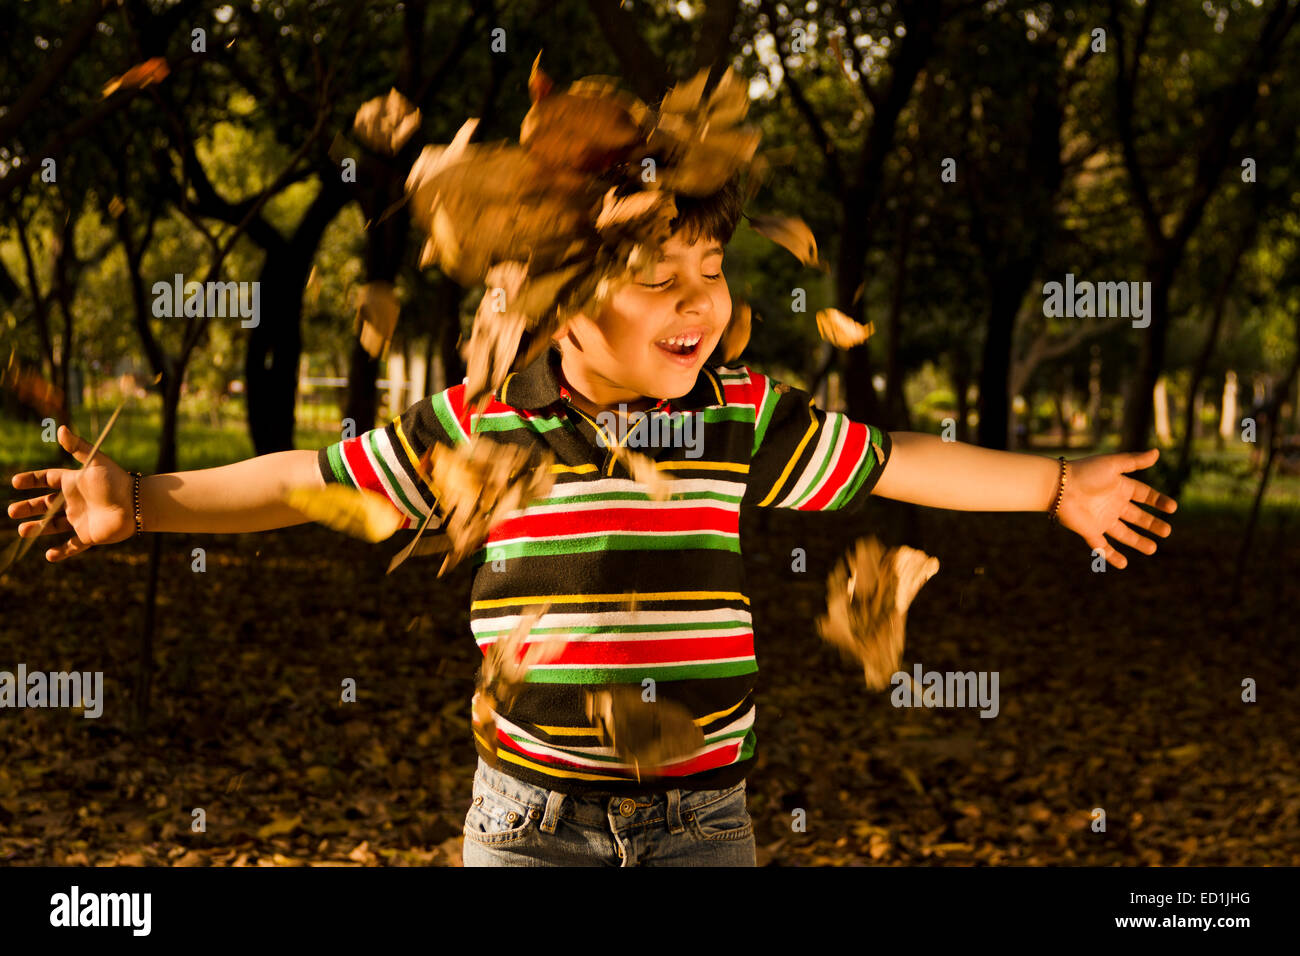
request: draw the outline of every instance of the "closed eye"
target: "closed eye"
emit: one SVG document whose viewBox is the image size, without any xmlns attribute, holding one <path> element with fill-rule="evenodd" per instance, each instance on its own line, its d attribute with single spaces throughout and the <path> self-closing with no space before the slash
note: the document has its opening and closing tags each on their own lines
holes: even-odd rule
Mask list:
<svg viewBox="0 0 1300 956">
<path fill-rule="evenodd" d="M 666 289 L 672 283 L 673 279 L 671 278 L 659 283 L 653 284 L 639 283 L 642 287 L 656 291 Z M 711 281 L 716 281 L 722 278 L 722 273 L 710 275 L 706 274 L 704 277 Z"/>
</svg>

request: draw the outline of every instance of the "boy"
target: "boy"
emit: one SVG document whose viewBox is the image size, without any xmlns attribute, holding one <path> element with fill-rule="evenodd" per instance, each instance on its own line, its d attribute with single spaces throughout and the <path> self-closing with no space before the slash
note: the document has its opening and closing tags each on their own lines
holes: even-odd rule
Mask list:
<svg viewBox="0 0 1300 956">
<path fill-rule="evenodd" d="M 988 450 L 919 433 L 887 432 L 817 408 L 806 392 L 783 385 L 742 364 L 716 368 L 705 365 L 731 319 L 731 301 L 723 271 L 723 251 L 741 215 L 738 190 L 731 183 L 715 195 L 681 201 L 653 281 L 624 286 L 597 319 L 577 314 L 555 335 L 552 350 L 506 378 L 481 416 L 470 419 L 463 383 L 416 403 L 387 425 L 320 450 L 284 451 L 213 469 L 147 476 L 137 482 L 101 452 L 83 471 L 57 468 L 19 473 L 14 488 L 50 492 L 8 507 L 28 535 L 60 489 L 68 506 L 44 533 L 72 534 L 45 554 L 55 562 L 142 531 L 215 533 L 269 530 L 308 520 L 282 502 L 287 490 L 337 482 L 382 493 L 415 528 L 437 503 L 415 464 L 434 441 L 460 445 L 476 430 L 502 442 L 549 449 L 556 456 L 552 491 L 497 524 L 476 556 L 471 627 L 482 650 L 506 635 L 529 609 L 550 602 L 529 634 L 564 641 L 559 656 L 535 666 L 508 712 L 495 715 L 495 749 L 474 729 L 479 761 L 464 832 L 465 865 L 755 865 L 754 833 L 745 805 L 745 776 L 755 757 L 753 690 L 757 669 L 738 538 L 739 505 L 860 512 L 870 494 L 951 510 L 1051 511 L 1117 568 L 1128 563 L 1104 536 L 1151 555 L 1157 544 L 1127 525 L 1166 537 L 1172 529 L 1135 503 L 1173 513 L 1177 503 L 1123 473 L 1153 465 L 1159 451 L 1094 456 L 1073 462 Z M 604 743 L 585 708 L 585 692 L 613 685 L 634 686 L 642 699 L 684 707 L 703 735 L 704 745 L 651 778 Z M 600 422 L 637 412 L 696 417 L 696 439 L 643 450 L 670 478 L 672 499 L 655 502 L 613 458 L 609 446 L 620 443 Z M 59 443 L 84 465 L 90 444 L 62 426 Z M 625 426 L 629 436 L 649 418 Z"/>
</svg>

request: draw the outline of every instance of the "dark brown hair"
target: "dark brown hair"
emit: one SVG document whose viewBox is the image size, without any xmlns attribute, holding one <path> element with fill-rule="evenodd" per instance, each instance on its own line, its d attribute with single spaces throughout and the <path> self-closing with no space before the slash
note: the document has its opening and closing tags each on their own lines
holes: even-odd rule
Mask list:
<svg viewBox="0 0 1300 956">
<path fill-rule="evenodd" d="M 733 176 L 716 192 L 701 197 L 687 196 L 679 193 L 675 195 L 677 214 L 670 224 L 674 233 L 683 230 L 685 242 L 693 243 L 701 239 L 715 239 L 725 246 L 729 242 L 742 216 L 743 201 L 738 178 Z"/>
</svg>

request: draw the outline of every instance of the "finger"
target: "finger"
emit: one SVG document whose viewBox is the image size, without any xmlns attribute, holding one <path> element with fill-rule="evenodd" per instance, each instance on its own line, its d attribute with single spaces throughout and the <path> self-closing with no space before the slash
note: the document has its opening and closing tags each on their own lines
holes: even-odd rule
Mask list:
<svg viewBox="0 0 1300 956">
<path fill-rule="evenodd" d="M 86 464 L 93 446 L 75 433 L 66 426 L 60 426 L 58 433 L 59 444 L 67 451 L 81 464 Z"/>
<path fill-rule="evenodd" d="M 72 533 L 72 528 L 66 516 L 61 513 L 53 518 L 43 530 L 37 531 L 40 527 L 42 521 L 30 521 L 20 524 L 18 528 L 19 537 L 29 537 L 60 533 Z"/>
<path fill-rule="evenodd" d="M 45 553 L 46 561 L 57 562 L 84 552 L 90 549 L 91 545 L 86 544 L 74 535 L 60 546 L 48 549 Z"/>
<path fill-rule="evenodd" d="M 16 519 L 28 518 L 37 515 L 44 515 L 58 494 L 56 491 L 51 493 L 23 500 L 12 502 L 8 505 L 7 512 L 9 518 Z"/>
<path fill-rule="evenodd" d="M 12 480 L 12 484 L 15 489 L 26 490 L 33 490 L 43 488 L 52 488 L 56 490 L 60 488 L 62 477 L 67 470 L 59 468 L 53 469 L 43 469 L 17 473 Z"/>
<path fill-rule="evenodd" d="M 1166 538 L 1172 531 L 1171 525 L 1151 514 L 1142 510 L 1132 503 L 1128 503 L 1124 507 L 1120 515 L 1126 522 Z"/>
<path fill-rule="evenodd" d="M 1154 541 L 1139 534 L 1131 528 L 1117 520 L 1106 533 L 1115 540 L 1149 556 L 1157 551 L 1157 546 Z"/>
<path fill-rule="evenodd" d="M 1117 568 L 1122 569 L 1127 566 L 1127 558 L 1114 549 L 1104 538 L 1099 537 L 1092 540 L 1085 539 L 1094 552 L 1100 552 L 1106 561 Z"/>
<path fill-rule="evenodd" d="M 1134 501 L 1155 507 L 1167 513 L 1174 513 L 1177 508 L 1177 501 L 1141 482 L 1134 480 L 1134 490 L 1130 497 Z"/>
<path fill-rule="evenodd" d="M 1126 457 L 1123 469 L 1123 472 L 1127 472 L 1144 469 L 1151 466 L 1158 460 L 1160 452 L 1158 448 L 1153 448 L 1144 452 L 1136 453 L 1131 453 Z"/>
</svg>

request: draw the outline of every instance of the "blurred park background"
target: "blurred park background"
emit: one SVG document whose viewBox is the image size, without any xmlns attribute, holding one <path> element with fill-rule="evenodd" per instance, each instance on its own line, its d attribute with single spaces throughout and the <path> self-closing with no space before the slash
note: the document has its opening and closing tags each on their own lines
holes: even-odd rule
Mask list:
<svg viewBox="0 0 1300 956">
<path fill-rule="evenodd" d="M 731 0 L 71 1 L 0 0 L 7 35 L 0 94 L 0 475 L 65 461 L 43 424 L 53 418 L 92 440 L 122 398 L 131 397 L 103 449 L 124 467 L 171 472 L 338 441 L 345 419 L 363 431 L 465 375 L 459 344 L 483 292 L 417 265 L 422 241 L 400 201 L 410 165 L 426 143 L 447 143 L 469 116 L 481 118 L 475 140 L 517 139 L 535 57 L 559 85 L 589 74 L 613 75 L 652 105 L 674 81 L 732 66 L 750 83 L 750 117 L 782 160 L 746 212 L 797 214 L 812 227 L 830 271 L 811 270 L 742 224 L 726 254 L 728 284 L 759 316 L 742 361 L 815 392 L 820 404 L 876 425 L 1051 456 L 1161 447 L 1161 462 L 1138 477 L 1180 500 L 1172 537 L 1121 573 L 1093 574 L 1082 541 L 1050 535 L 1041 516 L 943 513 L 881 503 L 866 526 L 769 512 L 745 518 L 764 688 L 751 805 L 765 862 L 1297 862 L 1300 802 L 1293 749 L 1298 690 L 1278 686 L 1255 708 L 1239 703 L 1241 679 L 1293 672 L 1300 488 L 1300 86 L 1297 0 L 1172 0 L 801 2 Z M 467 724 L 474 665 L 464 573 L 435 582 L 417 561 L 386 579 L 378 549 L 305 526 L 275 534 L 135 540 L 51 568 L 34 551 L 0 583 L 0 669 L 25 659 L 105 671 L 115 706 L 99 721 L 30 713 L 0 742 L 0 862 L 454 862 L 473 764 Z M 996 668 L 1019 695 L 998 718 L 894 710 L 814 638 L 826 572 L 854 537 L 877 524 L 883 537 L 927 548 L 944 563 L 909 617 L 909 646 L 929 667 Z M 422 127 L 395 157 L 359 152 L 355 178 L 340 173 L 357 107 L 395 87 L 421 109 Z M 156 315 L 153 285 L 183 279 L 260 282 L 260 319 Z M 1142 317 L 1053 313 L 1044 285 L 1072 282 L 1150 283 Z M 388 354 L 371 356 L 354 332 L 359 287 L 392 281 L 402 310 Z M 875 325 L 868 344 L 842 353 L 821 343 L 812 315 L 828 306 Z M 191 844 L 187 810 L 205 800 L 228 806 L 224 835 Z M 861 741 L 823 739 L 814 728 L 848 697 L 864 729 Z M 361 667 L 363 717 L 331 703 L 337 675 Z M 1089 810 L 1114 804 L 1111 838 L 1089 831 Z M 808 573 L 793 576 L 781 554 L 808 547 Z M 809 833 L 789 833 L 792 808 L 810 807 Z M 192 548 L 207 548 L 207 572 L 191 574 Z"/>
</svg>

